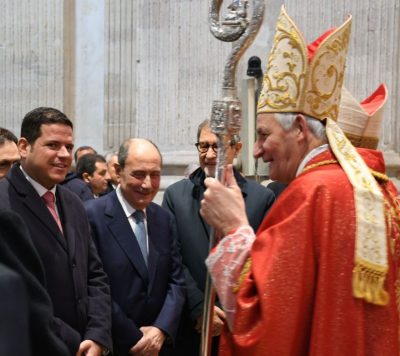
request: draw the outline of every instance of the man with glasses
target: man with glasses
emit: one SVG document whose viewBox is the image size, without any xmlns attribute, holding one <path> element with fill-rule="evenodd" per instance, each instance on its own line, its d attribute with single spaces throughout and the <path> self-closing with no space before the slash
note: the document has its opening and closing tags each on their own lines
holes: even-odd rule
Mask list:
<svg viewBox="0 0 400 356">
<path fill-rule="evenodd" d="M 215 177 L 217 158 L 217 136 L 211 132 L 209 120 L 205 120 L 199 125 L 196 146 L 198 150 L 200 167 L 191 174 L 188 179 L 184 179 L 168 187 L 164 195 L 162 206 L 170 211 L 175 217 L 177 225 L 178 239 L 183 260 L 187 291 L 186 296 L 186 302 L 176 343 L 177 349 L 174 355 L 199 355 L 199 350 L 206 275 L 206 268 L 204 262 L 208 254 L 208 248 L 210 228 L 201 217 L 199 213 L 201 201 L 205 190 L 204 181 L 206 177 Z M 246 211 L 251 225 L 256 230 L 274 201 L 274 194 L 268 189 L 253 181 L 247 180 L 235 169 L 235 175 L 246 203 Z M 217 336 L 221 333 L 225 316 L 224 312 L 220 307 L 214 306 L 213 335 Z M 227 163 L 231 164 L 240 151 L 242 144 L 239 139 L 227 150 Z M 217 352 L 218 341 L 214 337 L 213 348 L 213 355 Z"/>
</svg>

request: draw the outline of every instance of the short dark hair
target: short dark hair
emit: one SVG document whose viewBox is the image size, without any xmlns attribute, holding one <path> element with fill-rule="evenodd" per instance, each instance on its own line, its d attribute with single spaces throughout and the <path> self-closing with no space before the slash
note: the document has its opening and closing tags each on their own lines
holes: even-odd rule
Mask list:
<svg viewBox="0 0 400 356">
<path fill-rule="evenodd" d="M 68 126 L 73 129 L 73 125 L 66 115 L 60 111 L 54 108 L 48 107 L 39 107 L 31 111 L 26 114 L 22 122 L 21 129 L 21 137 L 25 138 L 31 145 L 35 142 L 37 138 L 41 136 L 41 126 L 45 124 L 59 124 Z"/>
<path fill-rule="evenodd" d="M 17 138 L 12 132 L 5 128 L 1 128 L 0 126 L 0 145 L 2 145 L 6 142 L 4 141 L 10 141 L 15 143 L 16 144 L 18 143 L 18 139 Z"/>
<path fill-rule="evenodd" d="M 160 151 L 156 144 L 150 140 L 145 138 L 127 138 L 121 145 L 118 152 L 118 162 L 119 166 L 123 169 L 125 166 L 126 161 L 128 154 L 129 149 L 132 142 L 137 139 L 141 139 L 146 141 L 153 145 L 159 154 L 161 162 L 161 167 L 163 161 L 161 152 Z"/>
<path fill-rule="evenodd" d="M 76 169 L 76 175 L 80 178 L 82 179 L 84 173 L 88 173 L 91 177 L 92 176 L 96 169 L 96 164 L 97 162 L 101 162 L 106 163 L 106 161 L 104 157 L 98 154 L 86 154 L 80 158 L 77 164 Z"/>
<path fill-rule="evenodd" d="M 97 152 L 93 147 L 89 146 L 81 146 L 77 148 L 74 153 L 74 159 L 76 164 L 77 162 L 77 155 L 80 151 L 85 150 L 92 150 L 94 154 L 97 154 Z"/>
</svg>

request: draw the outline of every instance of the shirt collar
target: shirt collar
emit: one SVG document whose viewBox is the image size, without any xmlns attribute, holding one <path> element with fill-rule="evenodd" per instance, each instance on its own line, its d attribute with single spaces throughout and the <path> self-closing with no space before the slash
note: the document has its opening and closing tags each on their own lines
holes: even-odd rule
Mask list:
<svg viewBox="0 0 400 356">
<path fill-rule="evenodd" d="M 120 186 L 119 184 L 116 190 L 116 193 L 118 200 L 120 203 L 122 207 L 127 218 L 128 218 L 137 210 L 129 204 L 129 203 L 124 197 L 121 190 Z M 146 209 L 143 209 L 145 216 L 146 218 Z"/>
<path fill-rule="evenodd" d="M 301 174 L 308 162 L 315 157 L 329 148 L 329 144 L 324 144 L 322 145 L 317 147 L 310 151 L 304 158 L 300 164 L 298 168 L 296 173 L 296 177 Z"/>
<path fill-rule="evenodd" d="M 20 165 L 20 168 L 26 178 L 31 184 L 37 192 L 41 198 L 47 191 L 53 192 L 54 196 L 56 196 L 56 185 L 53 186 L 53 188 L 49 189 L 46 188 L 39 183 L 27 174 L 22 167 L 22 165 Z"/>
</svg>

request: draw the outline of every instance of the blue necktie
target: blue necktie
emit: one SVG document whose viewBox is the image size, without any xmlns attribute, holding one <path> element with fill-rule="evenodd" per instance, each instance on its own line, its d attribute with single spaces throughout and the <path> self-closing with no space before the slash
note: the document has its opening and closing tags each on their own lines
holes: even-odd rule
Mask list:
<svg viewBox="0 0 400 356">
<path fill-rule="evenodd" d="M 135 219 L 136 223 L 136 227 L 135 228 L 134 233 L 136 237 L 141 251 L 146 265 L 147 267 L 147 263 L 148 257 L 147 244 L 146 231 L 144 221 L 144 212 L 141 210 L 136 210 L 132 215 Z"/>
</svg>

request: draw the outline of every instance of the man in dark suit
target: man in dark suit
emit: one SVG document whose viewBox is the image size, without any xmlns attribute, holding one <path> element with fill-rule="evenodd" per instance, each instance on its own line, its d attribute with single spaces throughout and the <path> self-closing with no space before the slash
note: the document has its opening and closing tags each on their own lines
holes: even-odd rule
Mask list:
<svg viewBox="0 0 400 356">
<path fill-rule="evenodd" d="M 184 281 L 181 270 L 181 261 L 176 247 L 174 219 L 172 215 L 151 201 L 159 190 L 162 158 L 158 148 L 150 141 L 143 139 L 128 139 L 121 145 L 118 156 L 118 173 L 120 177 L 120 184 L 116 190 L 98 199 L 85 202 L 94 238 L 106 272 L 109 276 L 113 306 L 113 338 L 115 355 L 172 355 L 172 345 L 178 325 L 184 301 Z"/>
<path fill-rule="evenodd" d="M 44 287 L 45 279 L 42 264 L 30 238 L 28 230 L 19 216 L 13 212 L 0 210 L 0 217 L 0 332 L 0 355 L 28 355 L 37 356 L 48 355 L 67 356 L 68 352 L 66 346 L 56 335 L 52 328 L 53 318 L 53 311 L 50 299 Z"/>
<path fill-rule="evenodd" d="M 89 200 L 94 198 L 90 188 L 82 179 L 77 176 L 74 169 L 73 171 L 69 171 L 63 181 L 59 183 L 74 193 L 79 196 L 79 198 L 83 201 Z M 90 146 L 81 146 L 76 149 L 74 154 L 75 168 L 80 158 L 87 154 L 97 154 L 96 150 Z"/>
<path fill-rule="evenodd" d="M 28 322 L 28 298 L 25 286 L 21 277 L 14 271 L 0 262 L 0 291 L 1 295 L 0 306 L 0 355 L 11 355 L 15 354 L 25 356 L 31 356 L 30 345 L 30 338 Z"/>
<path fill-rule="evenodd" d="M 168 187 L 164 195 L 162 206 L 168 210 L 175 216 L 178 233 L 178 242 L 183 260 L 187 294 L 186 302 L 177 338 L 175 355 L 190 356 L 195 356 L 199 354 L 201 326 L 202 322 L 206 273 L 206 267 L 204 262 L 208 255 L 210 227 L 204 222 L 199 213 L 202 199 L 205 190 L 204 181 L 207 175 L 213 177 L 215 173 L 217 157 L 217 136 L 211 132 L 208 119 L 199 124 L 196 146 L 199 152 L 199 159 L 200 167 L 192 173 L 188 179 L 184 179 Z M 256 230 L 274 201 L 274 194 L 268 189 L 253 181 L 246 179 L 235 169 L 235 177 L 241 189 L 246 205 L 246 211 L 251 226 Z M 215 305 L 212 329 L 213 336 L 218 336 L 221 332 L 225 317 L 223 310 Z M 243 145 L 238 137 L 231 145 L 227 151 L 227 163 L 231 164 Z M 216 356 L 218 347 L 218 339 L 213 337 L 212 354 Z"/>
<path fill-rule="evenodd" d="M 108 182 L 110 178 L 105 158 L 98 154 L 86 154 L 79 159 L 76 168 L 76 176 L 80 179 L 90 188 L 93 198 L 97 198 L 107 190 L 108 186 Z"/>
<path fill-rule="evenodd" d="M 72 161 L 73 140 L 72 135 L 72 123 L 64 114 L 54 108 L 38 108 L 26 114 L 23 120 L 18 146 L 22 164 L 14 165 L 6 177 L 0 183 L 0 208 L 13 210 L 21 216 L 27 226 L 36 249 L 39 255 L 45 271 L 45 285 L 53 304 L 55 316 L 52 327 L 67 345 L 71 355 L 80 355 L 87 354 L 99 356 L 111 347 L 111 312 L 109 286 L 94 244 L 90 237 L 89 224 L 82 204 L 77 196 L 57 184 L 64 180 Z"/>
</svg>

